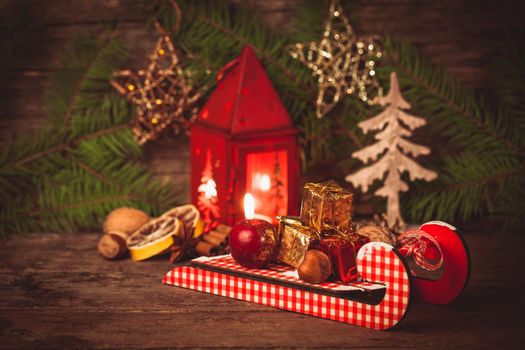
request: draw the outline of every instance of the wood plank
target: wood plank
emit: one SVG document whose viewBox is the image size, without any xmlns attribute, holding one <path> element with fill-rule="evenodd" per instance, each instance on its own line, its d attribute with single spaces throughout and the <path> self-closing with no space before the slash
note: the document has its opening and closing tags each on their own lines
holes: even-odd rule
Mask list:
<svg viewBox="0 0 525 350">
<path fill-rule="evenodd" d="M 473 267 L 471 282 L 462 298 L 451 306 L 437 306 L 417 302 L 413 304 L 405 320 L 394 331 L 380 332 L 225 298 L 160 284 L 163 275 L 170 267 L 167 257 L 163 256 L 143 262 L 133 262 L 127 259 L 114 262 L 103 260 L 96 251 L 97 234 L 33 234 L 4 241 L 0 262 L 0 348 L 68 347 L 117 348 L 179 347 L 184 348 L 203 347 L 212 348 L 223 347 L 256 348 L 281 347 L 312 348 L 354 347 L 359 348 L 432 348 L 447 344 L 447 348 L 513 348 L 525 341 L 520 320 L 525 304 L 519 296 L 525 280 L 515 277 L 523 274 L 524 258 L 519 244 L 511 244 L 497 235 L 468 234 L 464 236 L 471 247 Z"/>
<path fill-rule="evenodd" d="M 71 41 L 81 35 L 95 37 L 109 33 L 108 27 L 100 23 L 96 22 L 87 24 L 73 24 L 62 27 L 49 26 L 40 28 L 35 34 L 33 39 L 38 43 L 27 47 L 24 50 L 16 60 L 10 62 L 7 66 L 1 67 L 1 70 L 9 73 L 13 71 L 18 72 L 39 72 L 48 73 L 60 68 L 62 56 Z M 136 22 L 128 23 L 125 22 L 118 24 L 112 35 L 122 41 L 127 47 L 129 54 L 129 58 L 126 66 L 140 68 L 146 63 L 144 63 L 150 50 L 154 47 L 157 35 L 154 29 L 148 27 L 145 22 Z"/>
<path fill-rule="evenodd" d="M 8 12 L 14 12 L 22 10 L 18 7 L 22 5 L 28 16 L 32 16 L 37 23 L 58 24 L 72 24 L 80 22 L 97 21 L 110 21 L 119 18 L 131 20 L 137 20 L 144 19 L 144 13 L 139 11 L 137 7 L 145 2 L 142 0 L 115 0 L 79 1 L 65 2 L 61 0 L 25 0 L 21 1 L 6 1 L 0 2 L 0 10 Z"/>
</svg>

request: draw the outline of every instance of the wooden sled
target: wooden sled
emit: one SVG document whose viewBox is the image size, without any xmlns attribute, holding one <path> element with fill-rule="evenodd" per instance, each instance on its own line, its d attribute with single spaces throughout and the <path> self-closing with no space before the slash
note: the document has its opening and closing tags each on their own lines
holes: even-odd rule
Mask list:
<svg viewBox="0 0 525 350">
<path fill-rule="evenodd" d="M 163 283 L 228 297 L 287 310 L 380 330 L 392 328 L 402 319 L 408 309 L 410 298 L 410 278 L 404 262 L 391 246 L 381 243 L 371 242 L 362 247 L 357 258 L 358 268 L 365 282 L 358 282 L 345 285 L 333 282 L 326 282 L 320 285 L 313 285 L 303 282 L 296 277 L 292 268 L 280 265 L 272 265 L 267 269 L 246 269 L 237 264 L 230 255 L 208 258 L 200 258 L 193 260 L 189 266 L 174 267 L 163 279 Z M 383 294 L 379 301 L 376 300 L 378 292 Z"/>
<path fill-rule="evenodd" d="M 230 255 L 214 257 L 203 257 L 192 260 L 189 265 L 175 267 L 165 275 L 162 283 L 259 304 L 379 330 L 389 329 L 397 325 L 406 315 L 411 299 L 411 293 L 425 301 L 436 303 L 442 303 L 458 296 L 464 288 L 468 277 L 468 251 L 462 240 L 447 225 L 446 230 L 439 226 L 436 239 L 441 242 L 446 262 L 445 268 L 453 271 L 445 271 L 439 281 L 429 281 L 413 277 L 404 258 L 391 246 L 383 243 L 371 242 L 361 248 L 356 259 L 362 280 L 346 284 L 331 282 L 315 285 L 301 281 L 293 269 L 282 265 L 271 265 L 265 269 L 247 269 L 236 263 Z M 464 262 L 464 256 L 459 253 L 458 239 L 466 257 L 467 275 L 463 273 L 463 264 L 459 273 L 454 272 L 454 264 Z M 432 288 L 445 289 L 452 285 L 455 287 L 441 297 Z M 427 225 L 441 225 L 434 223 L 426 223 L 422 229 Z"/>
</svg>

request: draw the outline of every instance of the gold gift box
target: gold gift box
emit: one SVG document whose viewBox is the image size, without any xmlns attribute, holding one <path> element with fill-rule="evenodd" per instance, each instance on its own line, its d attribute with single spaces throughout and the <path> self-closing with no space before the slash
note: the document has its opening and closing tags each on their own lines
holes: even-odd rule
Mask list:
<svg viewBox="0 0 525 350">
<path fill-rule="evenodd" d="M 309 227 L 302 225 L 298 217 L 279 217 L 279 225 L 280 247 L 279 253 L 277 259 L 278 262 L 291 266 L 297 269 L 301 264 L 307 251 L 312 243 L 318 239 L 318 235 Z"/>
<path fill-rule="evenodd" d="M 351 225 L 353 194 L 339 186 L 335 181 L 331 180 L 321 183 L 306 183 L 304 187 L 301 208 L 300 219 L 302 224 L 314 228 L 317 232 L 321 232 L 325 228 L 332 228 L 344 232 L 350 229 Z"/>
</svg>

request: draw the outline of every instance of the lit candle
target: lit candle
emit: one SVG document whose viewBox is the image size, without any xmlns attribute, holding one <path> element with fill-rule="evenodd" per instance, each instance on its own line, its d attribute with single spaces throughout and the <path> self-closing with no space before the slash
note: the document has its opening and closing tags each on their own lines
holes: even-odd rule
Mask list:
<svg viewBox="0 0 525 350">
<path fill-rule="evenodd" d="M 244 197 L 244 209 L 245 219 L 249 220 L 254 218 L 255 214 L 255 200 L 252 194 L 250 193 L 246 193 Z"/>
<path fill-rule="evenodd" d="M 256 213 L 255 212 L 255 200 L 254 196 L 250 193 L 246 193 L 244 197 L 244 209 L 245 219 L 248 220 L 253 219 L 257 219 L 264 220 L 268 222 L 272 222 L 272 219 L 268 216 L 262 214 Z"/>
</svg>

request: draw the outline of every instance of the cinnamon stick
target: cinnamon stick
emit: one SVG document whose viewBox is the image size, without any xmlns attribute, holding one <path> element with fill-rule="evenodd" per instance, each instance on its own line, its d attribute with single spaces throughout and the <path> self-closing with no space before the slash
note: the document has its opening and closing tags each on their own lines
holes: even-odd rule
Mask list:
<svg viewBox="0 0 525 350">
<path fill-rule="evenodd" d="M 233 227 L 223 224 L 218 224 L 214 229 L 214 230 L 222 233 L 226 233 L 229 234 L 231 232 L 232 228 Z"/>
<path fill-rule="evenodd" d="M 229 237 L 229 233 L 222 232 L 213 230 L 211 230 L 207 235 L 214 237 L 218 239 L 222 242 L 223 242 Z"/>
<path fill-rule="evenodd" d="M 212 244 L 204 241 L 200 241 L 199 244 L 198 242 L 195 249 L 200 256 L 207 256 L 207 257 L 219 255 L 220 252 L 219 247 L 215 246 Z"/>
<path fill-rule="evenodd" d="M 202 240 L 213 245 L 214 246 L 220 246 L 223 242 L 224 241 L 220 238 L 213 235 L 211 235 L 211 231 L 210 233 L 203 235 Z"/>
</svg>

